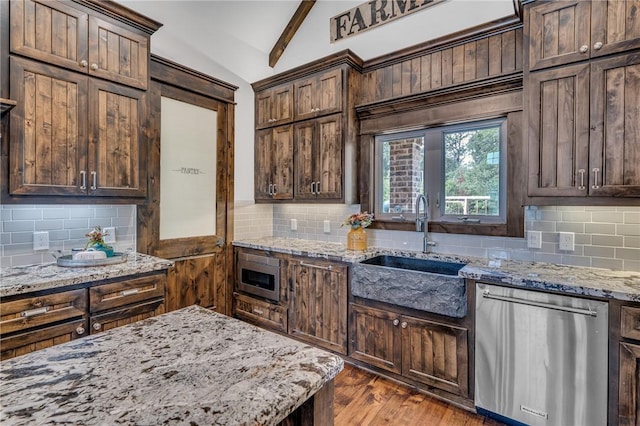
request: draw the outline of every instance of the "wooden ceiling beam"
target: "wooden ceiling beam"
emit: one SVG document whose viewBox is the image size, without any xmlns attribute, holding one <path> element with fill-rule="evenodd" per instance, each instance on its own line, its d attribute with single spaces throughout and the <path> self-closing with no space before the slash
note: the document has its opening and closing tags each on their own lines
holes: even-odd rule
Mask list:
<svg viewBox="0 0 640 426">
<path fill-rule="evenodd" d="M 283 53 L 289 43 L 292 39 L 311 9 L 317 0 L 302 0 L 300 4 L 272 49 L 269 55 L 269 66 L 273 68 Z"/>
</svg>

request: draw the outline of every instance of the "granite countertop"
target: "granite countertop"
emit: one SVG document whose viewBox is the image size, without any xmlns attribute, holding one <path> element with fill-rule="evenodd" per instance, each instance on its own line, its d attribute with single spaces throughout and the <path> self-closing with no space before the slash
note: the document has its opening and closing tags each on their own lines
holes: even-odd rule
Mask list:
<svg viewBox="0 0 640 426">
<path fill-rule="evenodd" d="M 173 265 L 173 261 L 138 253 L 131 253 L 126 262 L 112 265 L 74 268 L 57 266 L 55 262 L 50 263 L 4 268 L 0 268 L 0 298 L 54 288 L 139 274 L 168 269 Z"/>
<path fill-rule="evenodd" d="M 427 258 L 464 263 L 467 265 L 458 272 L 461 277 L 497 284 L 505 284 L 525 288 L 560 292 L 577 295 L 599 297 L 640 302 L 640 272 L 612 270 L 551 264 L 547 263 L 500 260 L 500 265 L 490 265 L 487 259 L 438 254 L 426 254 L 415 251 L 408 251 L 371 247 L 363 252 L 348 251 L 343 244 L 287 238 L 267 237 L 253 240 L 234 241 L 233 246 L 265 250 L 295 255 L 314 257 L 343 262 L 354 263 L 383 254 L 421 258 Z"/>
<path fill-rule="evenodd" d="M 343 368 L 343 359 L 327 352 L 197 306 L 186 308 L 1 362 L 0 424 L 24 425 L 52 423 L 85 424 L 131 424 L 270 425 L 277 424 L 336 376 Z"/>
</svg>

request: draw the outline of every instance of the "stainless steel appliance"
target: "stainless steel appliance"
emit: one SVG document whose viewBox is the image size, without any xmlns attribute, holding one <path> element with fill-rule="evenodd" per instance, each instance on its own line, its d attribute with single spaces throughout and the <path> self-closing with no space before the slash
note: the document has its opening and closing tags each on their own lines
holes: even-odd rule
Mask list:
<svg viewBox="0 0 640 426">
<path fill-rule="evenodd" d="M 508 422 L 532 425 L 590 426 L 607 424 L 608 304 L 604 302 L 547 293 L 476 283 L 475 380 L 475 404 L 479 412 Z"/>
<path fill-rule="evenodd" d="M 239 253 L 237 260 L 237 277 L 236 281 L 238 290 L 253 295 L 262 297 L 278 302 L 280 298 L 280 260 L 272 257 L 255 255 L 247 253 Z"/>
</svg>

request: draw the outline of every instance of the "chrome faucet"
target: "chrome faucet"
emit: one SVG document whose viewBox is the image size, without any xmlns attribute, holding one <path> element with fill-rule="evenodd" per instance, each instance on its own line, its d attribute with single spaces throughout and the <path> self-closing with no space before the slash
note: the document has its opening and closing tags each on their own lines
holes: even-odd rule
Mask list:
<svg viewBox="0 0 640 426">
<path fill-rule="evenodd" d="M 437 244 L 434 242 L 430 242 L 428 239 L 428 201 L 426 197 L 422 194 L 418 194 L 415 201 L 416 227 L 416 232 L 424 231 L 423 244 L 423 252 L 428 254 L 430 246 L 434 246 Z M 420 208 L 421 204 L 424 205 L 424 212 L 421 216 L 420 212 Z"/>
</svg>

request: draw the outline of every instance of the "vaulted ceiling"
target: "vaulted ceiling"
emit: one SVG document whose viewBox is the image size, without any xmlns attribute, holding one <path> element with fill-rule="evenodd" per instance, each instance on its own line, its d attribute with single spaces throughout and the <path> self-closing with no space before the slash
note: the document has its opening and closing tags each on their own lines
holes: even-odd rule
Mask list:
<svg viewBox="0 0 640 426">
<path fill-rule="evenodd" d="M 253 82 L 258 80 L 341 50 L 350 49 L 364 60 L 369 59 L 489 21 L 514 14 L 513 0 L 449 0 L 377 28 L 335 43 L 330 43 L 329 28 L 330 18 L 365 2 L 361 0 L 318 0 L 305 19 L 274 68 L 269 67 L 269 54 L 299 5 L 299 0 L 117 0 L 121 3 L 164 24 L 152 38 L 152 52 L 193 67 L 182 58 L 201 55 L 248 82 Z"/>
</svg>

